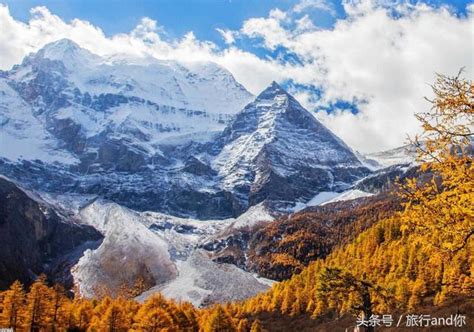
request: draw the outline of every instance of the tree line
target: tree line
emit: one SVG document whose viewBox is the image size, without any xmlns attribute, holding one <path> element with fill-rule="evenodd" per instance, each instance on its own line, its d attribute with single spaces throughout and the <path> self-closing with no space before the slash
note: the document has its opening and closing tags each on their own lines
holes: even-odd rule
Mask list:
<svg viewBox="0 0 474 332">
<path fill-rule="evenodd" d="M 68 296 L 61 286 L 48 287 L 45 276 L 40 276 L 27 292 L 18 281 L 0 295 L 0 327 L 8 327 L 20 331 L 211 331 L 263 331 L 258 315 L 268 312 L 290 317 L 306 315 L 315 320 L 334 319 L 346 314 L 361 315 L 367 319 L 373 314 L 384 314 L 396 311 L 414 310 L 422 305 L 438 306 L 453 298 L 474 298 L 474 203 L 474 170 L 472 145 L 474 121 L 474 85 L 458 76 L 448 77 L 440 75 L 433 87 L 435 98 L 430 101 L 434 106 L 429 112 L 417 114 L 423 128 L 423 135 L 413 140 L 418 149 L 422 175 L 399 185 L 398 192 L 403 203 L 403 210 L 383 218 L 361 233 L 352 241 L 336 249 L 323 259 L 317 259 L 288 280 L 274 284 L 270 290 L 244 301 L 217 305 L 200 309 L 187 302 L 176 302 L 155 294 L 142 303 L 136 302 L 134 292 L 114 298 L 106 295 L 101 298 L 87 299 L 80 297 L 77 291 L 75 297 Z"/>
</svg>

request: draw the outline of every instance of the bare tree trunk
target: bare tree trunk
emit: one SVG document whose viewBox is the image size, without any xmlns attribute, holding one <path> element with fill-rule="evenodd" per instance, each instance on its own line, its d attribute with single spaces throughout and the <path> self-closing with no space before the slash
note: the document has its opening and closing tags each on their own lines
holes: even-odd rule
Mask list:
<svg viewBox="0 0 474 332">
<path fill-rule="evenodd" d="M 370 294 L 369 289 L 367 285 L 363 285 L 362 292 L 363 308 L 364 320 L 368 322 L 373 313 L 372 310 L 372 303 Z M 374 332 L 375 330 L 373 326 L 370 326 L 370 322 L 366 328 L 365 326 L 365 331 L 368 332 Z"/>
</svg>

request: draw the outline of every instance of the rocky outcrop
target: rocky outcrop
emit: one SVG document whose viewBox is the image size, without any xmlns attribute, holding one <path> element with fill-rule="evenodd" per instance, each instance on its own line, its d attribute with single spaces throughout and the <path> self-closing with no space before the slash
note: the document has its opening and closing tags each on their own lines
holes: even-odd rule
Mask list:
<svg viewBox="0 0 474 332">
<path fill-rule="evenodd" d="M 391 216 L 402 208 L 399 199 L 396 195 L 385 194 L 370 197 L 332 203 L 323 206 L 311 207 L 300 212 L 284 216 L 272 222 L 258 224 L 250 228 L 237 230 L 226 236 L 203 243 L 200 247 L 208 251 L 216 262 L 233 264 L 243 269 L 273 280 L 285 280 L 298 273 L 312 261 L 326 257 L 335 248 L 351 241 L 361 232 L 365 230 L 381 219 Z"/>
<path fill-rule="evenodd" d="M 207 176 L 211 177 L 217 175 L 217 172 L 214 170 L 208 165 L 204 163 L 195 157 L 191 155 L 185 162 L 185 164 L 182 170 L 184 172 L 200 176 Z"/>
<path fill-rule="evenodd" d="M 214 64 L 193 64 L 188 68 L 178 63 L 149 60 L 126 59 L 117 62 L 93 54 L 68 40 L 62 40 L 48 45 L 2 75 L 0 79 L 0 94 L 6 95 L 0 102 L 0 131 L 14 147 L 0 145 L 0 173 L 35 190 L 59 193 L 69 192 L 98 195 L 133 209 L 158 211 L 178 216 L 206 219 L 223 219 L 237 216 L 250 207 L 265 201 L 275 210 L 285 211 L 299 203 L 305 203 L 321 191 L 342 191 L 370 172 L 357 158 L 348 146 L 332 133 L 280 86 L 274 82 L 252 102 L 242 109 L 252 96 L 225 70 Z"/>
<path fill-rule="evenodd" d="M 46 273 L 53 279 L 62 277 L 62 282 L 70 286 L 71 280 L 68 272 L 61 269 L 59 265 L 67 265 L 63 258 L 71 254 L 76 250 L 82 248 L 96 246 L 102 236 L 90 226 L 77 225 L 66 220 L 45 204 L 41 204 L 31 198 L 14 183 L 0 177 L 0 241 L 1 245 L 0 256 L 0 289 L 7 287 L 15 280 L 19 280 L 25 284 L 29 284 L 39 273 Z"/>
<path fill-rule="evenodd" d="M 285 209 L 297 202 L 305 202 L 321 191 L 336 191 L 344 189 L 354 182 L 370 173 L 369 169 L 362 165 L 350 148 L 323 125 L 279 85 L 274 82 L 251 103 L 244 108 L 206 151 L 215 157 L 212 161 L 212 165 L 218 172 L 222 186 L 243 200 L 243 205 L 250 206 L 266 201 Z"/>
</svg>

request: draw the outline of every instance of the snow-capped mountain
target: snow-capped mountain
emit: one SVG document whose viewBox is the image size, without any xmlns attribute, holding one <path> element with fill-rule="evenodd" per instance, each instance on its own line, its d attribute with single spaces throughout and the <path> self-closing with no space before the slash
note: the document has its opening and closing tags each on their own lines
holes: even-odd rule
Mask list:
<svg viewBox="0 0 474 332">
<path fill-rule="evenodd" d="M 220 219 L 238 216 L 252 206 L 264 201 L 271 202 L 274 210 L 285 210 L 299 202 L 306 202 L 322 191 L 341 191 L 369 172 L 343 142 L 328 130 L 277 84 L 273 83 L 252 102 L 243 108 L 251 96 L 227 71 L 214 64 L 183 64 L 153 59 L 130 59 L 118 56 L 106 58 L 95 55 L 68 40 L 62 40 L 46 46 L 36 53 L 26 57 L 23 63 L 0 75 L 0 86 L 1 148 L 0 172 L 36 190 L 61 193 L 68 192 L 97 195 L 134 209 L 144 211 L 148 210 L 202 219 Z"/>
<path fill-rule="evenodd" d="M 319 192 L 330 190 L 340 191 L 346 188 L 355 180 L 369 173 L 368 169 L 363 166 L 348 146 L 326 128 L 311 114 L 302 107 L 296 100 L 277 84 L 274 82 L 240 112 L 219 137 L 210 149 L 211 165 L 218 173 L 223 188 L 244 197 L 250 206 L 266 199 L 279 204 L 305 202 Z"/>
<path fill-rule="evenodd" d="M 396 165 L 412 165 L 416 164 L 417 160 L 417 148 L 413 145 L 405 145 L 400 147 L 384 151 L 368 154 L 364 157 L 370 160 L 375 161 L 379 166 L 379 168 L 388 167 Z"/>
<path fill-rule="evenodd" d="M 85 195 L 69 194 L 58 195 L 27 191 L 7 179 L 0 177 L 0 201 L 4 208 L 0 213 L 0 238 L 4 247 L 0 254 L 0 287 L 5 288 L 17 278 L 28 285 L 39 273 L 46 273 L 52 281 L 59 282 L 71 289 L 74 284 L 83 295 L 91 296 L 104 287 L 113 294 L 125 285 L 131 287 L 138 278 L 142 279 L 149 290 L 139 298 L 145 298 L 154 292 L 159 291 L 171 298 L 190 301 L 197 305 L 222 301 L 244 299 L 268 288 L 268 281 L 233 265 L 213 262 L 211 254 L 200 247 L 204 242 L 219 239 L 221 235 L 250 226 L 256 221 L 268 222 L 273 219 L 263 205 L 258 205 L 236 219 L 202 221 L 175 217 L 155 212 L 137 212 L 108 201 Z"/>
<path fill-rule="evenodd" d="M 41 257 L 43 237 L 38 237 L 30 230 L 24 242 L 31 242 L 36 256 L 22 266 L 21 273 L 26 279 L 30 270 L 39 273 L 43 270 L 52 276 L 76 284 L 84 295 L 91 295 L 101 284 L 115 291 L 124 283 L 130 285 L 138 277 L 143 277 L 150 289 L 142 298 L 156 291 L 177 299 L 188 300 L 198 305 L 219 301 L 243 299 L 267 288 L 269 281 L 253 275 L 247 267 L 214 254 L 229 246 L 246 246 L 248 242 L 233 235 L 247 232 L 281 214 L 321 203 L 337 196 L 341 200 L 370 195 L 372 182 L 356 182 L 371 172 L 346 144 L 326 128 L 278 84 L 274 82 L 254 99 L 226 70 L 213 63 L 180 63 L 149 58 L 103 57 L 91 53 L 67 39 L 46 46 L 6 72 L 0 72 L 0 174 L 8 177 L 15 185 L 6 183 L 3 198 L 8 204 L 21 204 L 21 200 L 12 201 L 11 192 L 16 192 L 38 210 L 42 220 L 58 213 L 61 233 L 55 234 L 54 243 L 73 240 L 67 251 L 55 250 Z M 36 221 L 25 213 L 8 220 L 29 226 Z M 6 239 L 11 242 L 22 230 L 16 229 Z M 14 265 L 15 255 L 8 255 L 10 265 Z M 364 183 L 361 188 L 353 187 L 357 183 Z"/>
<path fill-rule="evenodd" d="M 253 96 L 236 81 L 228 71 L 213 63 L 193 63 L 188 65 L 170 61 L 161 61 L 152 58 L 140 59 L 121 57 L 101 57 L 81 48 L 70 40 L 64 39 L 47 45 L 36 53 L 26 57 L 23 63 L 0 75 L 0 93 L 2 97 L 0 108 L 2 131 L 2 155 L 10 159 L 42 160 L 47 162 L 56 161 L 62 163 L 79 164 L 86 168 L 95 163 L 104 164 L 118 150 L 138 160 L 159 158 L 163 155 L 158 146 L 161 142 L 186 141 L 191 137 L 195 140 L 221 130 L 234 114 L 238 112 Z M 121 165 L 122 169 L 137 167 L 137 161 L 129 165 Z M 113 148 L 108 147 L 110 142 L 114 142 Z"/>
<path fill-rule="evenodd" d="M 374 194 L 393 189 L 398 180 L 402 180 L 406 178 L 415 176 L 419 165 L 417 158 L 417 150 L 415 146 L 411 145 L 405 145 L 400 147 L 384 151 L 362 155 L 357 155 L 363 164 L 373 171 L 370 175 L 357 181 L 354 185 L 353 189 L 365 192 L 369 192 Z"/>
</svg>

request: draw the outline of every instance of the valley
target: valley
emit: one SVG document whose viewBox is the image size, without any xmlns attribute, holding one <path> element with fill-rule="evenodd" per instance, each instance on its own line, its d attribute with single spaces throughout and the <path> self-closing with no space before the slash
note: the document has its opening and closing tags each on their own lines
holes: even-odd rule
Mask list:
<svg viewBox="0 0 474 332">
<path fill-rule="evenodd" d="M 365 314 L 391 309 L 401 313 L 435 303 L 443 311 L 447 302 L 458 303 L 461 309 L 470 308 L 472 258 L 463 250 L 469 246 L 469 219 L 472 182 L 466 180 L 472 169 L 472 141 L 434 140 L 432 136 L 391 150 L 365 154 L 357 152 L 318 120 L 318 114 L 308 110 L 280 84 L 273 82 L 254 97 L 228 70 L 213 62 L 159 60 L 151 57 L 98 56 L 68 39 L 60 39 L 26 56 L 22 62 L 0 73 L 0 241 L 5 249 L 0 252 L 0 290 L 6 290 L 17 280 L 30 289 L 41 288 L 52 298 L 62 297 L 66 306 L 87 316 L 87 324 L 100 326 L 101 308 L 129 308 L 132 315 L 147 315 L 146 310 L 160 308 L 159 318 L 177 312 L 166 324 L 195 329 L 214 321 L 229 326 L 262 323 L 273 331 L 286 331 L 290 328 L 333 330 L 334 321 L 341 320 L 346 327 L 354 310 Z M 441 220 L 450 214 L 458 218 L 452 234 L 435 228 L 434 237 L 452 249 L 455 243 L 461 249 L 450 252 L 451 261 L 434 249 L 429 234 L 409 223 L 432 214 Z M 440 161 L 431 159 L 435 143 L 450 151 Z M 19 283 L 4 296 L 21 293 Z M 129 316 L 126 330 L 140 319 Z M 53 284 L 61 285 L 62 291 L 46 289 Z M 84 331 L 81 319 L 72 326 Z M 449 154 L 461 145 L 463 153 Z"/>
</svg>

